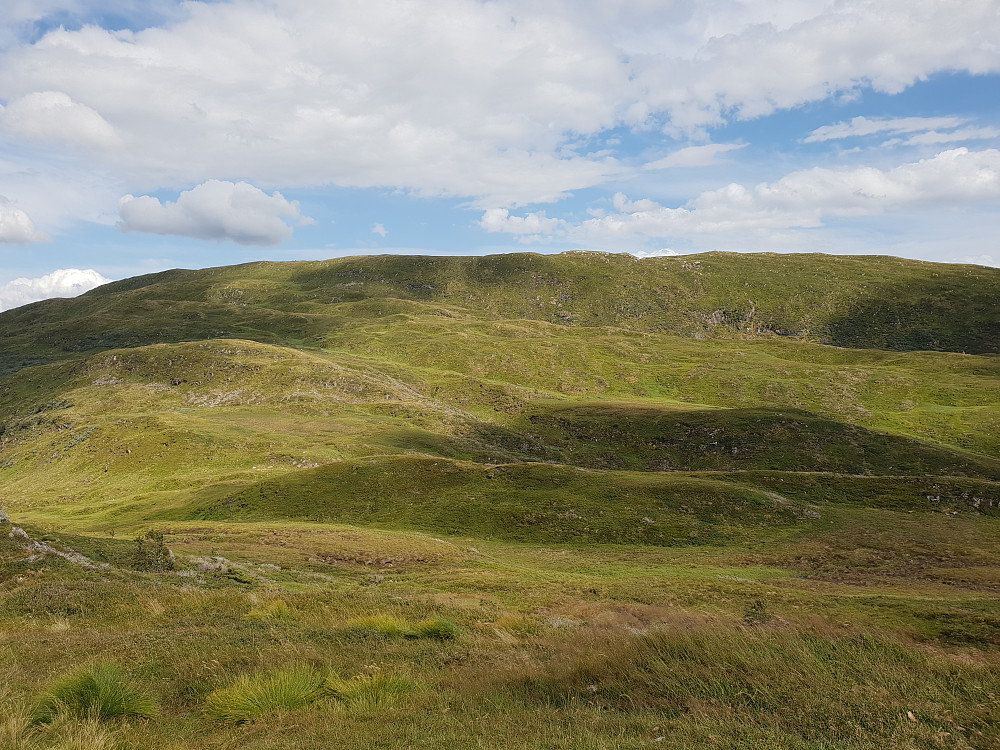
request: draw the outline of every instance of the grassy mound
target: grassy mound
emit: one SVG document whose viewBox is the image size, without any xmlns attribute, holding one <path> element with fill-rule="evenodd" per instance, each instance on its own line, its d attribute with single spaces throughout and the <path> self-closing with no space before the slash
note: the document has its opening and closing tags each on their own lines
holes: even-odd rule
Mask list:
<svg viewBox="0 0 1000 750">
<path fill-rule="evenodd" d="M 828 419 L 800 409 L 783 407 L 743 409 L 700 409 L 640 404 L 602 402 L 590 404 L 537 404 L 524 410 L 507 433 L 484 427 L 513 452 L 529 433 L 538 447 L 539 459 L 597 468 L 639 470 L 721 471 L 746 470 L 810 471 L 873 475 L 959 475 L 1000 479 L 1000 461 Z"/>
<path fill-rule="evenodd" d="M 746 485 L 703 477 L 631 472 L 597 472 L 544 464 L 517 464 L 491 467 L 427 457 L 406 456 L 337 463 L 300 471 L 246 487 L 214 486 L 201 490 L 183 510 L 164 512 L 162 519 L 229 520 L 297 519 L 414 529 L 519 540 L 625 542 L 667 545 L 721 542 L 739 528 L 778 527 L 802 522 L 810 516 L 803 505 L 778 500 Z"/>
</svg>

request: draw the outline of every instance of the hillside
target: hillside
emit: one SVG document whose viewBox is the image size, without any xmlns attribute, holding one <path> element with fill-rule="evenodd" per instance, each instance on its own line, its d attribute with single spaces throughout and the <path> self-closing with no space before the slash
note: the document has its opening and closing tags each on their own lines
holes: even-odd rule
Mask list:
<svg viewBox="0 0 1000 750">
<path fill-rule="evenodd" d="M 719 253 L 640 260 L 624 254 L 566 253 L 555 256 L 520 253 L 481 257 L 426 257 L 380 256 L 297 263 L 258 263 L 199 271 L 168 271 L 109 284 L 74 300 L 50 300 L 9 311 L 0 317 L 0 337 L 7 369 L 64 357 L 71 352 L 213 338 L 237 338 L 292 345 L 339 347 L 360 320 L 390 323 L 413 317 L 438 316 L 451 319 L 540 321 L 566 327 L 609 327 L 647 333 L 669 333 L 700 339 L 759 339 L 793 337 L 845 347 L 902 351 L 931 350 L 973 353 L 1000 353 L 1000 329 L 995 313 L 1000 300 L 1000 271 L 991 268 L 924 263 L 879 256 L 851 257 Z"/>
<path fill-rule="evenodd" d="M 766 719 L 783 690 L 776 676 L 828 649 L 860 649 L 938 712 L 935 727 L 910 726 L 901 697 L 843 703 L 838 689 L 864 694 L 876 676 L 796 674 L 832 719 L 837 747 L 935 746 L 937 732 L 952 731 L 972 748 L 992 741 L 982 697 L 998 687 L 996 596 L 1000 589 L 1000 270 L 872 257 L 717 254 L 643 260 L 606 253 L 522 254 L 475 258 L 386 256 L 164 272 L 108 284 L 78 298 L 37 303 L 0 314 L 0 507 L 34 542 L 0 534 L 0 630 L 42 666 L 7 665 L 24 695 L 110 634 L 137 659 L 174 714 L 137 730 L 138 745 L 179 732 L 189 747 L 244 746 L 238 729 L 204 732 L 199 706 L 222 679 L 197 666 L 198 683 L 181 678 L 214 642 L 226 670 L 278 669 L 285 644 L 313 666 L 355 673 L 367 664 L 410 669 L 427 689 L 394 719 L 397 743 L 475 747 L 474 719 L 500 694 L 510 746 L 641 746 L 652 727 L 669 724 L 697 747 L 740 726 L 747 711 L 764 746 L 820 747 L 825 738 L 794 718 Z M 738 668 L 717 693 L 702 691 L 698 668 L 679 683 L 656 671 L 673 648 L 716 654 L 731 641 L 768 655 L 771 670 L 770 699 L 747 707 Z M 358 638 L 341 627 L 351 617 L 389 612 L 408 620 L 447 615 L 464 634 L 455 644 Z M 142 534 L 161 531 L 177 559 L 163 570 L 148 567 Z M 460 726 L 427 728 L 436 689 L 462 717 Z M 279 722 L 251 730 L 269 738 L 245 746 L 276 747 L 287 728 Z M 292 608 L 287 621 L 250 614 L 278 599 Z M 308 720 L 301 742 L 328 742 L 327 724 Z M 974 666 L 953 673 L 948 649 L 968 648 Z M 345 736 L 366 737 L 347 712 L 337 721 Z M 561 667 L 560 658 L 579 637 L 591 645 Z M 624 744 L 572 744 L 617 734 L 633 738 Z M 584 723 L 557 742 L 557 728 L 574 716 Z M 171 651 L 180 632 L 191 634 L 191 652 Z M 71 549 L 91 561 L 82 568 L 56 553 Z M 341 649 L 336 666 L 321 655 L 330 643 Z M 39 646 L 31 634 L 64 622 Z M 602 657 L 622 637 L 617 665 Z M 925 659 L 914 640 L 945 654 Z M 940 717 L 961 713 L 961 733 Z M 746 630 L 756 616 L 771 629 Z M 884 710 L 904 718 L 880 724 Z"/>
</svg>

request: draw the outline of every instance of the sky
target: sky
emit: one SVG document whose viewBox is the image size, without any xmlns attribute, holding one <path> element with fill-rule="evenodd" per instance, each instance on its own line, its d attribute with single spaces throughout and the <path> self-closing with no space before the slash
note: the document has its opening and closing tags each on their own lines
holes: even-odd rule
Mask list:
<svg viewBox="0 0 1000 750">
<path fill-rule="evenodd" d="M 585 249 L 655 256 L 718 250 L 887 254 L 922 260 L 1000 265 L 1000 0 L 378 0 L 6 0 L 0 27 L 0 310 L 48 297 L 75 295 L 105 281 L 174 267 L 197 268 L 259 260 L 318 259 L 374 253 L 464 254 Z"/>
</svg>

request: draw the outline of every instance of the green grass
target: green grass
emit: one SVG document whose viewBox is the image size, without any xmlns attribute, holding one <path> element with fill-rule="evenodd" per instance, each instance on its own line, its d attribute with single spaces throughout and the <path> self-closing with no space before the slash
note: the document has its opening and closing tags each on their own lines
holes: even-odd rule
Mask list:
<svg viewBox="0 0 1000 750">
<path fill-rule="evenodd" d="M 307 668 L 294 668 L 262 674 L 244 675 L 238 678 L 229 686 L 212 692 L 206 699 L 205 712 L 212 719 L 223 722 L 237 724 L 253 721 L 283 711 L 292 711 L 308 707 L 323 694 L 324 680 L 314 670 Z"/>
<path fill-rule="evenodd" d="M 1000 738 L 993 720 L 992 697 L 999 681 L 994 670 L 915 652 L 883 638 L 865 636 L 832 638 L 784 631 L 710 630 L 701 633 L 665 632 L 616 643 L 590 642 L 540 674 L 523 675 L 509 689 L 524 695 L 524 699 L 563 706 L 581 703 L 619 710 L 653 709 L 668 717 L 714 720 L 720 730 L 738 723 L 744 732 L 788 740 L 804 746 L 850 746 L 863 736 L 867 742 L 896 746 L 909 742 L 916 746 L 959 725 L 976 738 L 973 746 L 986 747 Z"/>
<path fill-rule="evenodd" d="M 414 680 L 404 675 L 378 673 L 362 675 L 346 680 L 335 677 L 328 678 L 324 684 L 324 693 L 351 707 L 369 711 L 382 709 L 392 706 L 416 689 Z"/>
<path fill-rule="evenodd" d="M 441 640 L 450 640 L 456 638 L 459 632 L 459 628 L 457 624 L 448 619 L 437 617 L 433 617 L 414 623 L 412 627 L 412 632 L 418 637 L 431 638 Z"/>
<path fill-rule="evenodd" d="M 25 535 L 0 526 L 0 746 L 19 750 L 161 748 L 168 750 L 299 747 L 684 748 L 995 748 L 1000 742 L 993 718 L 1000 687 L 1000 516 L 1000 374 L 997 270 L 875 258 L 713 254 L 648 260 L 594 253 L 456 258 L 377 257 L 169 272 L 118 282 L 73 300 L 52 300 L 0 314 L 0 506 Z M 163 708 L 146 720 L 107 720 L 97 715 L 130 692 Z M 46 722 L 30 722 L 35 705 L 46 707 Z"/>
<path fill-rule="evenodd" d="M 52 721 L 57 715 L 64 712 L 82 718 L 90 718 L 102 721 L 124 718 L 153 718 L 159 711 L 156 701 L 128 679 L 116 665 L 103 663 L 92 667 L 77 669 L 57 679 L 49 688 L 34 710 L 33 720 L 40 723 Z"/>
<path fill-rule="evenodd" d="M 373 614 L 352 618 L 342 625 L 344 631 L 364 636 L 397 637 L 408 636 L 412 631 L 410 625 L 403 619 L 388 614 Z"/>
<path fill-rule="evenodd" d="M 398 617 L 386 614 L 374 614 L 352 618 L 343 624 L 342 630 L 347 633 L 365 636 L 396 638 L 427 638 L 441 640 L 455 639 L 460 631 L 458 625 L 450 620 L 440 617 L 431 617 L 412 623 Z"/>
</svg>

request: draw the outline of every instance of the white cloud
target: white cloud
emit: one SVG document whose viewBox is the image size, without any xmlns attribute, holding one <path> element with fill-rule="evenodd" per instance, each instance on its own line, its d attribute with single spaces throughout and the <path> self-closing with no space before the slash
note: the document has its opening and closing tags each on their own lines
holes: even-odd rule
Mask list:
<svg viewBox="0 0 1000 750">
<path fill-rule="evenodd" d="M 534 235 L 551 234 L 559 231 L 566 223 L 561 219 L 547 217 L 545 211 L 529 213 L 524 216 L 512 216 L 507 209 L 493 208 L 485 211 L 479 223 L 482 228 L 491 233 L 504 233 L 516 235 Z"/>
<path fill-rule="evenodd" d="M 978 128 L 962 128 L 944 133 L 934 130 L 918 133 L 900 141 L 904 145 L 935 145 L 968 141 L 973 140 L 987 140 L 1000 137 L 1000 128 L 990 127 L 982 127 Z M 897 145 L 897 140 L 890 140 L 883 145 Z"/>
<path fill-rule="evenodd" d="M 119 139 L 112 126 L 92 108 L 72 100 L 66 93 L 55 91 L 43 91 L 30 93 L 11 101 L 6 108 L 0 107 L 0 130 L 20 135 L 32 140 L 62 142 L 80 147 L 109 149 L 119 144 Z"/>
<path fill-rule="evenodd" d="M 488 230 L 513 234 L 558 232 L 577 242 L 598 243 L 644 238 L 677 238 L 754 233 L 767 236 L 784 230 L 821 227 L 825 217 L 875 216 L 891 209 L 932 206 L 936 209 L 977 205 L 1000 199 L 1000 151 L 993 149 L 978 151 L 961 148 L 941 152 L 934 157 L 883 170 L 872 167 L 840 170 L 821 168 L 793 172 L 773 183 L 763 183 L 750 187 L 735 183 L 702 194 L 682 207 L 672 208 L 647 199 L 632 201 L 619 192 L 613 202 L 615 211 L 573 225 L 537 214 L 513 217 L 503 208 L 486 212 L 481 223 Z"/>
<path fill-rule="evenodd" d="M 675 257 L 680 254 L 669 248 L 659 248 L 661 249 L 649 250 L 636 250 L 630 251 L 630 254 L 641 259 L 645 258 L 664 257 Z"/>
<path fill-rule="evenodd" d="M 219 178 L 244 178 L 271 188 L 337 184 L 352 187 L 392 186 L 427 195 L 470 196 L 483 208 L 551 201 L 622 174 L 622 166 L 607 154 L 575 155 L 565 145 L 620 125 L 659 127 L 684 135 L 730 119 L 755 117 L 868 86 L 893 93 L 937 71 L 1000 71 L 1000 17 L 996 0 L 943 3 L 938 0 L 778 0 L 771 2 L 658 3 L 645 0 L 440 0 L 434 3 L 399 0 L 362 4 L 304 2 L 300 0 L 233 0 L 183 4 L 187 17 L 141 31 L 107 31 L 96 26 L 50 32 L 35 44 L 11 48 L 0 60 L 0 100 L 10 102 L 6 130 L 10 138 L 42 140 L 56 148 L 98 144 L 81 157 L 113 170 L 136 191 L 176 188 Z M 680 150 L 672 158 L 697 163 L 712 153 Z M 45 0 L 46 7 L 73 3 Z"/>
<path fill-rule="evenodd" d="M 33 302 L 55 297 L 73 297 L 111 281 L 93 269 L 74 269 L 60 269 L 39 278 L 19 278 L 0 286 L 0 311 L 6 310 Z"/>
<path fill-rule="evenodd" d="M 376 223 L 371 229 L 371 233 L 377 234 L 383 238 L 385 238 L 388 233 L 384 226 L 380 223 Z"/>
<path fill-rule="evenodd" d="M 734 183 L 720 189 L 703 193 L 684 207 L 668 208 L 647 200 L 631 202 L 621 195 L 615 197 L 616 214 L 586 221 L 578 228 L 582 232 L 604 237 L 637 234 L 653 237 L 704 235 L 750 230 L 762 232 L 792 228 L 809 228 L 822 226 L 824 216 L 859 216 L 880 214 L 887 209 L 910 205 L 932 205 L 936 208 L 1000 199 L 1000 151 L 993 149 L 977 152 L 961 148 L 943 152 L 932 158 L 902 165 L 887 171 L 869 167 L 850 170 L 812 169 L 791 173 L 775 183 L 762 183 L 750 188 Z"/>
<path fill-rule="evenodd" d="M 707 37 L 694 56 L 678 57 L 652 54 L 635 62 L 635 83 L 647 91 L 642 103 L 652 112 L 667 112 L 672 126 L 690 131 L 736 118 L 753 118 L 868 86 L 880 92 L 894 94 L 939 70 L 961 70 L 979 74 L 1000 70 L 1000 48 L 994 42 L 1000 35 L 1000 17 L 996 0 L 972 0 L 960 3 L 942 3 L 936 0 L 881 0 L 877 2 L 803 2 L 789 15 L 790 23 L 784 27 L 767 17 L 772 11 L 769 3 L 744 4 L 755 10 L 736 31 Z M 717 3 L 705 3 L 702 12 L 711 15 Z M 668 31 L 662 42 L 669 43 Z"/>
<path fill-rule="evenodd" d="M 286 219 L 299 223 L 310 223 L 310 219 L 302 217 L 297 202 L 289 202 L 278 192 L 268 195 L 259 189 L 245 182 L 234 183 L 225 181 L 210 180 L 188 191 L 181 192 L 177 201 L 162 203 L 155 197 L 126 195 L 120 199 L 118 229 L 123 232 L 142 232 L 166 235 L 176 235 L 211 240 L 231 240 L 242 245 L 276 245 L 292 236 L 293 230 Z"/>
<path fill-rule="evenodd" d="M 0 196 L 0 243 L 27 244 L 50 241 L 50 237 L 45 233 L 37 231 L 33 223 L 27 213 L 15 206 L 4 196 Z"/>
<path fill-rule="evenodd" d="M 979 254 L 981 255 L 967 256 L 961 258 L 959 262 L 992 267 L 1000 268 L 1000 257 L 988 254 Z"/>
<path fill-rule="evenodd" d="M 815 129 L 802 142 L 809 143 L 873 135 L 881 133 L 897 134 L 956 128 L 964 124 L 966 120 L 956 117 L 914 117 L 882 119 L 859 116 L 853 118 L 848 122 L 840 122 Z"/>
<path fill-rule="evenodd" d="M 644 165 L 643 170 L 654 170 L 681 167 L 696 167 L 707 166 L 717 163 L 717 156 L 724 153 L 742 148 L 746 144 L 707 144 L 705 145 L 687 147 L 674 152 L 666 157 Z"/>
</svg>

